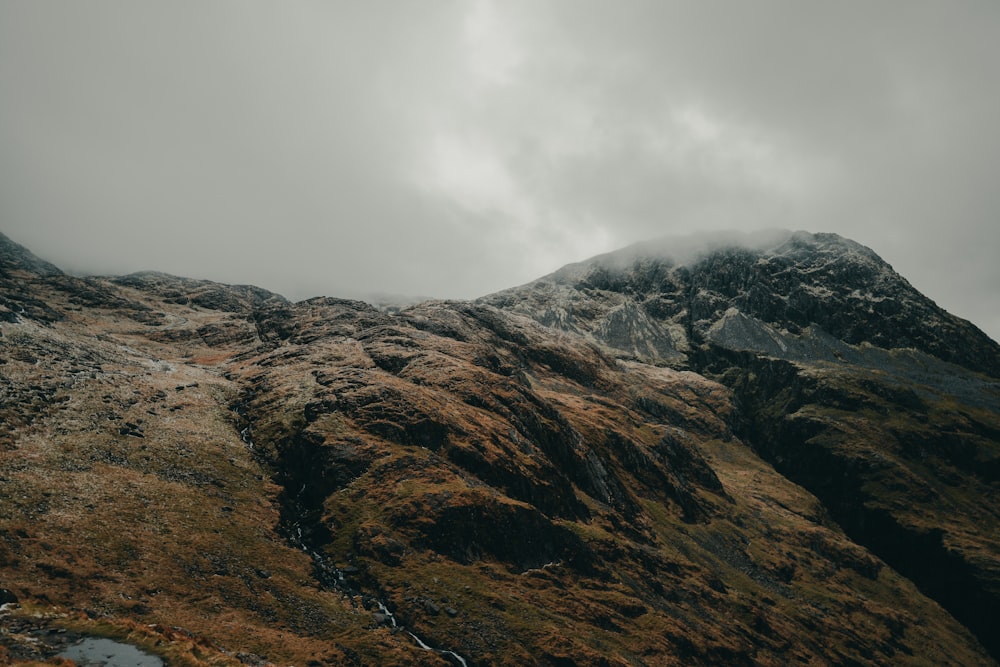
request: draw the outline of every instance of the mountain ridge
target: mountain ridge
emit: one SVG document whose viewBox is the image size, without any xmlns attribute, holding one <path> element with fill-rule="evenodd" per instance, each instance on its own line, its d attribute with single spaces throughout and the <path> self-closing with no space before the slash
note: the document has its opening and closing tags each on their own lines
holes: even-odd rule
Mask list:
<svg viewBox="0 0 1000 667">
<path fill-rule="evenodd" d="M 543 323 L 584 333 L 618 351 L 634 354 L 649 361 L 675 362 L 684 358 L 687 348 L 701 344 L 730 308 L 794 334 L 815 323 L 847 344 L 866 342 L 885 348 L 912 347 L 974 370 L 1000 376 L 997 360 L 1000 346 L 972 323 L 949 314 L 914 289 L 871 249 L 837 235 L 773 230 L 739 236 L 724 234 L 661 239 L 647 244 L 638 244 L 570 265 L 530 283 L 483 297 L 479 300 L 534 316 Z M 548 299 L 582 311 L 581 316 L 556 311 L 533 304 Z M 664 346 L 641 350 L 646 329 Z M 947 338 L 961 338 L 974 346 L 968 351 L 954 350 Z M 865 331 L 863 325 L 875 319 L 885 331 Z M 827 284 L 843 286 L 842 294 L 829 294 Z M 828 301 L 837 296 L 836 308 Z M 632 343 L 631 351 L 620 346 Z M 636 334 L 623 333 L 631 327 Z"/>
<path fill-rule="evenodd" d="M 145 273 L 116 278 L 78 278 L 55 272 L 20 246 L 0 245 L 0 473 L 7 502 L 0 508 L 0 585 L 22 608 L 0 610 L 0 655 L 17 662 L 50 658 L 58 649 L 55 630 L 125 637 L 179 664 L 586 664 L 995 664 L 998 651 L 991 625 L 1000 600 L 1000 413 L 996 377 L 966 367 L 997 352 L 970 328 L 941 314 L 890 275 L 881 284 L 905 298 L 899 309 L 874 306 L 897 296 L 870 289 L 872 299 L 849 296 L 877 264 L 822 263 L 811 250 L 838 245 L 833 237 L 788 235 L 782 272 L 758 266 L 754 253 L 717 249 L 701 274 L 647 261 L 576 276 L 574 284 L 526 286 L 471 302 L 430 301 L 387 313 L 362 302 L 322 297 L 292 303 L 265 290 Z M 873 329 L 886 322 L 878 347 L 835 313 L 843 301 Z M 928 312 L 941 326 L 916 335 L 906 327 Z M 950 331 L 972 351 L 948 351 L 939 343 Z"/>
</svg>

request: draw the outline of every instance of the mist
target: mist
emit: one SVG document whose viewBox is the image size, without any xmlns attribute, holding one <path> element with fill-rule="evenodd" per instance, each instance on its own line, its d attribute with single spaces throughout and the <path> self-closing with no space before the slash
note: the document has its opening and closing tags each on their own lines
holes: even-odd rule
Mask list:
<svg viewBox="0 0 1000 667">
<path fill-rule="evenodd" d="M 0 0 L 0 230 L 65 270 L 91 275 L 155 270 L 223 282 L 256 284 L 298 300 L 317 295 L 356 296 L 377 293 L 468 299 L 529 281 L 571 262 L 663 236 L 718 230 L 802 229 L 837 233 L 870 247 L 938 304 L 1000 338 L 999 190 L 994 181 L 1000 167 L 1000 4 L 984 2 L 945 4 L 915 0 L 813 4 L 773 0 L 751 4 L 641 1 L 616 6 L 595 1 L 385 3 L 220 1 L 208 4 L 95 0 L 85 3 Z"/>
</svg>

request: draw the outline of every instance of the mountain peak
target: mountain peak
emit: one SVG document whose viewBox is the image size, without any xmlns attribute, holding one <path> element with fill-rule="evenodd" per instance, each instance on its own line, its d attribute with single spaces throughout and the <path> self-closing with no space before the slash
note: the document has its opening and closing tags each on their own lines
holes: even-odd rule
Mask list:
<svg viewBox="0 0 1000 667">
<path fill-rule="evenodd" d="M 690 265 L 715 254 L 745 251 L 765 255 L 827 254 L 854 255 L 859 258 L 884 263 L 875 252 L 863 245 L 834 233 L 815 233 L 782 229 L 767 229 L 752 231 L 726 231 L 700 232 L 687 235 L 668 235 L 637 243 L 578 262 L 568 265 L 539 280 L 565 281 L 574 279 L 596 267 L 611 269 L 626 269 L 637 261 L 655 261 L 671 265 Z"/>
<path fill-rule="evenodd" d="M 678 363 L 709 343 L 742 349 L 737 340 L 719 336 L 721 322 L 734 310 L 774 335 L 797 337 L 822 334 L 848 346 L 868 344 L 887 350 L 915 349 L 942 360 L 1000 377 L 1000 347 L 972 324 L 944 311 L 915 289 L 872 250 L 840 235 L 771 230 L 747 234 L 705 234 L 641 243 L 568 266 L 527 285 L 484 297 L 483 301 L 525 314 L 547 325 L 584 334 L 617 353 L 647 361 Z"/>
</svg>

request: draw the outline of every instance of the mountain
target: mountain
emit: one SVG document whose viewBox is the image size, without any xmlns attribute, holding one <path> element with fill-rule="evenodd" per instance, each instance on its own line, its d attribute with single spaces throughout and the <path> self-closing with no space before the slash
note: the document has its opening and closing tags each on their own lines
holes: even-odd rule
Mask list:
<svg viewBox="0 0 1000 667">
<path fill-rule="evenodd" d="M 110 636 L 139 645 L 177 665 L 494 664 L 522 665 L 907 664 L 991 665 L 1000 654 L 994 633 L 1000 595 L 1000 345 L 920 295 L 870 250 L 834 235 L 775 233 L 762 238 L 649 243 L 572 265 L 534 283 L 470 302 L 427 302 L 387 312 L 361 302 L 321 297 L 293 303 L 264 290 L 147 273 L 121 277 L 73 278 L 0 236 L 0 600 L 0 660 L 44 661 L 78 636 Z"/>
<path fill-rule="evenodd" d="M 564 268 L 532 283 L 481 300 L 594 342 L 615 355 L 654 364 L 682 365 L 719 381 L 732 389 L 740 414 L 735 428 L 739 436 L 779 472 L 816 495 L 846 534 L 910 578 L 976 632 L 996 653 L 1000 648 L 993 625 L 1000 616 L 1000 573 L 995 555 L 1000 544 L 996 492 L 1000 474 L 997 421 L 1000 410 L 1000 347 L 975 326 L 938 308 L 868 248 L 836 235 L 778 231 L 739 236 L 699 236 L 635 246 Z"/>
<path fill-rule="evenodd" d="M 740 235 L 705 235 L 640 244 L 564 268 L 533 283 L 484 298 L 480 301 L 527 315 L 548 326 L 580 334 L 613 350 L 615 354 L 652 363 L 675 363 L 709 343 L 732 350 L 751 350 L 794 361 L 839 360 L 838 354 L 849 354 L 848 346 L 868 345 L 883 349 L 912 349 L 993 377 L 1000 377 L 996 343 L 968 322 L 947 313 L 909 285 L 870 249 L 833 234 L 774 231 Z"/>
</svg>

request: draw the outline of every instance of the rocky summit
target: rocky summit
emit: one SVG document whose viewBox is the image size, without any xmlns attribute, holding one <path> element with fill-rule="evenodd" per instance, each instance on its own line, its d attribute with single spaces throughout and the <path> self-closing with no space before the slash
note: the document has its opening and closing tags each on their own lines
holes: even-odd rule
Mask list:
<svg viewBox="0 0 1000 667">
<path fill-rule="evenodd" d="M 353 301 L 321 297 L 295 303 L 262 289 L 149 273 L 117 277 L 71 277 L 0 235 L 0 663 L 66 665 L 65 648 L 84 637 L 108 637 L 157 655 L 169 665 L 995 665 L 1000 650 L 1000 346 L 972 325 L 937 308 L 869 249 L 835 235 L 777 232 L 735 239 L 662 240 L 571 265 L 537 281 L 471 302 L 430 301 L 392 311 Z"/>
</svg>

